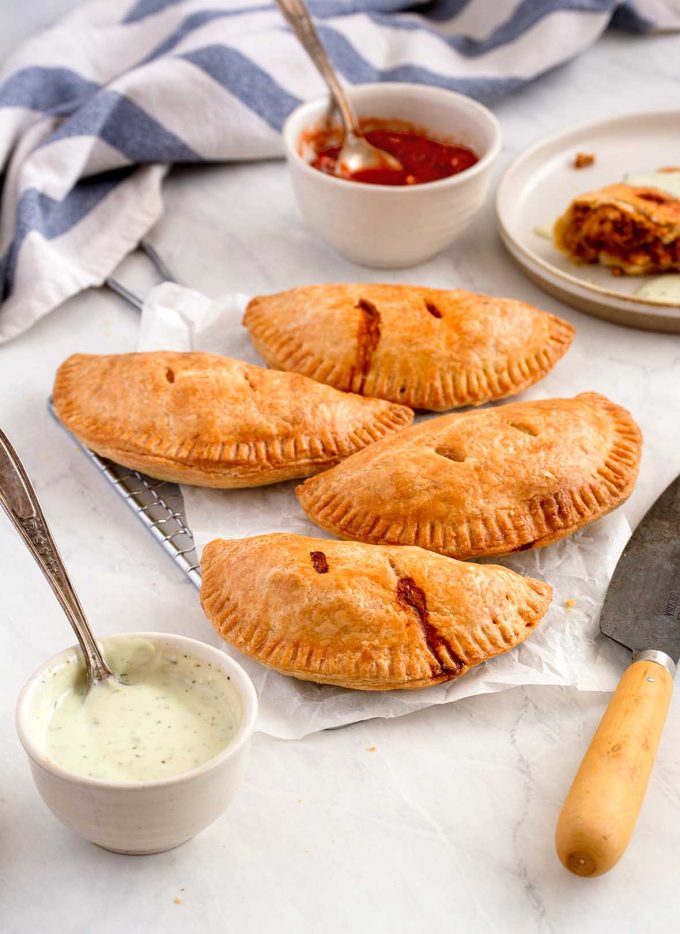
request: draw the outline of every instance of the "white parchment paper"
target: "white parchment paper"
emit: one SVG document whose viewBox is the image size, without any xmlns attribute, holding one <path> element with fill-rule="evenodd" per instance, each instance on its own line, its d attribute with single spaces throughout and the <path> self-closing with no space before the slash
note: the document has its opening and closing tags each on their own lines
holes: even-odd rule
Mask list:
<svg viewBox="0 0 680 934">
<path fill-rule="evenodd" d="M 598 637 L 598 618 L 609 580 L 631 531 L 624 517 L 616 512 L 547 548 L 493 560 L 526 575 L 546 580 L 554 587 L 554 598 L 548 613 L 531 638 L 510 652 L 476 668 L 462 678 L 444 685 L 416 691 L 360 692 L 303 682 L 277 674 L 225 644 L 225 651 L 237 658 L 253 679 L 261 702 L 258 730 L 281 738 L 298 738 L 312 732 L 374 717 L 396 717 L 430 705 L 446 703 L 477 694 L 497 692 L 523 685 L 573 685 L 583 690 L 612 690 L 625 662 L 625 651 Z M 144 306 L 139 343 L 139 350 L 198 350 L 216 352 L 262 365 L 240 321 L 248 296 L 230 293 L 214 300 L 173 283 L 164 283 L 151 290 Z M 251 490 L 218 491 L 186 486 L 182 487 L 188 523 L 194 534 L 198 553 L 212 538 L 240 538 L 275 531 L 285 531 L 325 538 L 329 537 L 304 515 L 294 495 L 295 481 Z M 522 398 L 540 398 L 549 395 L 544 384 L 524 394 Z"/>
</svg>

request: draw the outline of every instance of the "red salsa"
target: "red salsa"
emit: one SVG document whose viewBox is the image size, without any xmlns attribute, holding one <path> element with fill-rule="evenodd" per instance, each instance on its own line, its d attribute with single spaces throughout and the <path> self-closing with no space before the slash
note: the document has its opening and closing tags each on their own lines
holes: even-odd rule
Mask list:
<svg viewBox="0 0 680 934">
<path fill-rule="evenodd" d="M 435 181 L 458 174 L 478 162 L 478 156 L 467 147 L 435 140 L 416 128 L 396 129 L 377 127 L 378 121 L 370 120 L 370 129 L 364 129 L 364 136 L 372 144 L 396 157 L 403 166 L 402 170 L 379 168 L 361 171 L 348 176 L 350 180 L 377 185 L 412 185 Z M 306 139 L 312 146 L 314 156 L 309 164 L 313 167 L 328 174 L 335 174 L 335 168 L 340 149 L 337 129 L 333 128 L 326 131 L 320 130 Z"/>
</svg>

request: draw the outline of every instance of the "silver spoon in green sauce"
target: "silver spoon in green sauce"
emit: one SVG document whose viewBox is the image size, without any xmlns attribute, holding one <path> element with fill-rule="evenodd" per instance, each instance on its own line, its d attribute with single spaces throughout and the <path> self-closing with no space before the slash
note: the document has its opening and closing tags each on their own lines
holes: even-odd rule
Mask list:
<svg viewBox="0 0 680 934">
<path fill-rule="evenodd" d="M 32 484 L 17 454 L 4 433 L 0 429 L 0 503 L 21 536 L 47 579 L 75 632 L 85 660 L 88 690 L 96 683 L 112 678 L 117 679 L 103 658 L 50 532 Z"/>
</svg>

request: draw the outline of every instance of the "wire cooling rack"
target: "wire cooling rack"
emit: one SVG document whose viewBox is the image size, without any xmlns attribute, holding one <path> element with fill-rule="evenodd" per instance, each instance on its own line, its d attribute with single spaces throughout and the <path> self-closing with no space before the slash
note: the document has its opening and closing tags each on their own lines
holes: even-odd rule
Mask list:
<svg viewBox="0 0 680 934">
<path fill-rule="evenodd" d="M 55 412 L 51 397 L 48 402 L 49 410 L 59 426 L 66 432 L 138 518 L 147 530 L 188 577 L 198 589 L 201 584 L 200 565 L 196 551 L 193 535 L 186 522 L 183 499 L 180 488 L 174 483 L 156 480 L 142 473 L 123 467 L 97 455 L 89 449 L 61 424 Z M 138 248 L 147 258 L 162 281 L 178 281 L 156 249 L 148 240 L 142 240 Z M 140 297 L 117 279 L 110 277 L 105 282 L 106 286 L 138 311 L 142 311 L 144 302 Z"/>
<path fill-rule="evenodd" d="M 186 523 L 182 494 L 178 486 L 173 483 L 157 480 L 114 463 L 97 455 L 84 445 L 62 425 L 55 413 L 51 397 L 48 407 L 57 424 L 66 432 L 138 518 L 147 530 L 188 577 L 196 587 L 200 587 L 201 581 L 200 568 L 193 535 Z"/>
</svg>

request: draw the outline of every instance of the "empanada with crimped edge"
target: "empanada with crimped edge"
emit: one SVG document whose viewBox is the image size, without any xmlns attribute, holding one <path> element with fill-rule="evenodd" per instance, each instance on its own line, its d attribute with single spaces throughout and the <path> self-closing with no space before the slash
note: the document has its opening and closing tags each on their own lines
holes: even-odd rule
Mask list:
<svg viewBox="0 0 680 934">
<path fill-rule="evenodd" d="M 210 353 L 163 351 L 109 356 L 73 355 L 58 369 L 54 389 L 55 411 L 62 423 L 93 451 L 122 465 L 164 480 L 217 488 L 252 487 L 309 476 L 410 423 L 414 414 L 406 407 L 341 392 L 297 374 L 282 373 Z"/>
<path fill-rule="evenodd" d="M 495 298 L 462 290 L 449 291 L 405 285 L 357 284 L 326 284 L 299 288 L 250 300 L 243 320 L 259 353 L 270 366 L 300 373 L 341 389 L 402 403 L 414 408 L 439 411 L 482 403 L 516 394 L 545 376 L 570 346 L 575 329 L 567 322 L 518 300 Z"/>
<path fill-rule="evenodd" d="M 368 448 L 298 487 L 296 491 L 304 510 L 319 526 L 340 537 L 368 542 L 419 546 L 457 558 L 501 554 L 546 545 L 571 533 L 620 505 L 630 494 L 638 473 L 642 438 L 629 412 L 600 395 L 586 392 L 573 398 L 517 403 L 436 418 Z"/>
<path fill-rule="evenodd" d="M 484 661 L 511 649 L 529 636 L 548 608 L 552 587 L 502 567 L 460 562 L 413 547 L 393 547 L 324 540 L 283 533 L 238 540 L 210 542 L 203 550 L 201 600 L 204 611 L 220 636 L 244 653 L 279 672 L 304 680 L 362 690 L 419 689 L 451 680 Z"/>
</svg>

